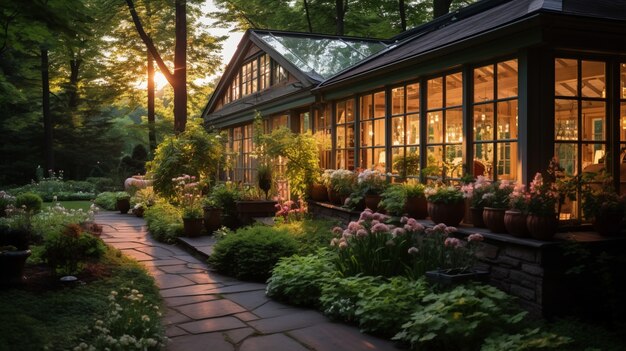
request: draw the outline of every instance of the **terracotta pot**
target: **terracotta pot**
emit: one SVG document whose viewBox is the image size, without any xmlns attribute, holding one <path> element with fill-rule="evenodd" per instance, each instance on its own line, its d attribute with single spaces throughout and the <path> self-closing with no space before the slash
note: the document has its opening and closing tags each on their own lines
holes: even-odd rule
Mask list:
<svg viewBox="0 0 626 351">
<path fill-rule="evenodd" d="M 130 200 L 128 199 L 117 199 L 116 202 L 116 208 L 121 212 L 119 213 L 126 214 L 130 209 Z"/>
<path fill-rule="evenodd" d="M 0 253 L 0 284 L 14 284 L 22 282 L 23 278 L 24 268 L 27 259 L 31 254 L 31 250 L 19 250 L 17 251 L 11 251 Z"/>
<path fill-rule="evenodd" d="M 483 210 L 483 220 L 486 226 L 491 232 L 496 233 L 507 233 L 507 231 L 504 222 L 504 217 L 506 209 L 498 208 L 485 207 Z"/>
<path fill-rule="evenodd" d="M 527 220 L 527 216 L 526 214 L 516 210 L 506 210 L 504 218 L 504 224 L 507 230 L 512 236 L 519 237 L 529 237 L 529 234 L 526 222 Z"/>
<path fill-rule="evenodd" d="M 428 213 L 431 219 L 435 224 L 442 223 L 448 226 L 458 226 L 463 218 L 465 213 L 465 202 L 462 201 L 460 202 L 448 204 L 444 203 L 436 203 L 428 202 Z"/>
<path fill-rule="evenodd" d="M 601 211 L 596 217 L 593 222 L 593 227 L 596 232 L 603 236 L 617 236 L 622 234 L 621 224 L 624 216 L 622 212 L 616 211 Z"/>
<path fill-rule="evenodd" d="M 333 204 L 338 205 L 343 205 L 343 203 L 341 200 L 341 198 L 338 192 L 337 192 L 331 188 L 328 188 L 327 192 L 329 201 Z"/>
<path fill-rule="evenodd" d="M 203 228 L 203 219 L 201 218 L 183 218 L 184 232 L 185 236 L 190 237 L 196 237 L 201 236 Z"/>
<path fill-rule="evenodd" d="M 531 236 L 536 239 L 541 240 L 551 240 L 555 234 L 557 230 L 558 226 L 558 220 L 556 214 L 546 215 L 538 215 L 529 213 L 526 222 L 528 230 Z"/>
<path fill-rule="evenodd" d="M 204 207 L 204 227 L 206 231 L 210 234 L 221 227 L 222 223 L 221 216 L 222 212 L 221 209 L 212 207 Z"/>
<path fill-rule="evenodd" d="M 320 184 L 313 183 L 310 187 L 310 196 L 313 201 L 323 202 L 328 201 L 328 192 L 325 186 Z"/>
<path fill-rule="evenodd" d="M 366 194 L 364 199 L 365 203 L 365 207 L 368 208 L 374 212 L 378 212 L 378 206 L 381 200 L 381 196 L 379 195 L 372 195 Z"/>
<path fill-rule="evenodd" d="M 484 228 L 486 227 L 485 223 L 483 219 L 483 208 L 470 207 L 471 220 L 474 227 L 480 228 Z"/>
<path fill-rule="evenodd" d="M 424 196 L 415 196 L 413 197 L 407 197 L 405 206 L 405 210 L 410 218 L 421 219 L 428 217 L 427 201 Z"/>
</svg>

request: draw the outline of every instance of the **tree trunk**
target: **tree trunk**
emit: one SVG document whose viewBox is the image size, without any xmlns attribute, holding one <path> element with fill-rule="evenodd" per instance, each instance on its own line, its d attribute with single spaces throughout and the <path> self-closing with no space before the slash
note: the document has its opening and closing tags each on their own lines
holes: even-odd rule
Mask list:
<svg viewBox="0 0 626 351">
<path fill-rule="evenodd" d="M 345 13 L 344 0 L 336 0 L 336 35 L 343 35 L 344 33 L 344 19 Z"/>
<path fill-rule="evenodd" d="M 49 70 L 48 49 L 41 49 L 41 66 L 42 88 L 42 108 L 44 132 L 44 147 L 45 167 L 46 171 L 54 168 L 53 139 L 53 133 L 52 118 L 50 110 L 50 103 Z"/>
<path fill-rule="evenodd" d="M 406 31 L 407 25 L 406 20 L 406 16 L 405 1 L 403 0 L 399 0 L 398 2 L 400 19 L 401 29 L 403 32 Z"/>
<path fill-rule="evenodd" d="M 176 35 L 175 46 L 174 69 L 175 92 L 174 97 L 174 116 L 175 114 L 174 128 L 176 133 L 180 133 L 185 130 L 187 118 L 187 98 L 186 75 L 186 53 L 187 49 L 186 8 L 186 0 L 176 0 L 175 5 L 176 22 L 175 31 Z"/>
<path fill-rule="evenodd" d="M 433 18 L 437 18 L 446 14 L 449 13 L 450 5 L 451 7 L 452 0 L 433 0 Z"/>
<path fill-rule="evenodd" d="M 147 110 L 149 146 L 150 153 L 153 155 L 157 145 L 156 141 L 155 122 L 155 88 L 154 77 L 155 71 L 152 56 L 148 50 L 147 57 L 147 71 L 148 75 L 147 92 L 148 101 L 147 102 Z"/>
<path fill-rule="evenodd" d="M 306 17 L 307 22 L 308 26 L 309 33 L 313 33 L 313 30 L 310 16 L 308 4 L 307 0 L 303 0 Z"/>
<path fill-rule="evenodd" d="M 78 89 L 79 71 L 81 63 L 81 60 L 75 58 L 70 61 L 70 78 L 68 90 L 68 104 L 71 112 L 75 111 L 78 105 Z"/>
</svg>

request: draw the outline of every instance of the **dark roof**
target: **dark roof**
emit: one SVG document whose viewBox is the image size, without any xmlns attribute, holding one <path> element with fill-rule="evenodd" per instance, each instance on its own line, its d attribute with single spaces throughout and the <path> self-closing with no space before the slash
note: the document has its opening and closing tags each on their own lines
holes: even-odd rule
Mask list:
<svg viewBox="0 0 626 351">
<path fill-rule="evenodd" d="M 325 79 L 355 64 L 385 48 L 389 41 L 375 39 L 307 33 L 300 33 L 283 31 L 250 29 L 244 34 L 235 54 L 229 63 L 216 88 L 203 112 L 203 117 L 212 112 L 218 101 L 218 97 L 222 95 L 246 59 L 245 55 L 252 42 L 302 83 L 300 88 L 309 88 L 316 85 Z M 263 92 L 270 99 L 275 99 L 275 94 Z M 235 105 L 239 100 L 227 105 Z"/>
<path fill-rule="evenodd" d="M 376 70 L 415 58 L 419 56 L 460 41 L 471 38 L 532 16 L 540 12 L 563 13 L 573 15 L 597 17 L 622 20 L 626 19 L 626 0 L 483 0 L 400 34 L 393 38 L 395 42 L 386 49 L 378 53 L 321 83 L 317 89 L 329 86 L 370 73 Z"/>
</svg>

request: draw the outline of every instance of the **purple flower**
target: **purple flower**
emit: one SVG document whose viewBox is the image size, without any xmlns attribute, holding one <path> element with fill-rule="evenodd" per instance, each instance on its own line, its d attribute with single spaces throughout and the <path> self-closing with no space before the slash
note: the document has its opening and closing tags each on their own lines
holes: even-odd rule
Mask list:
<svg viewBox="0 0 626 351">
<path fill-rule="evenodd" d="M 363 229 L 359 229 L 356 233 L 356 236 L 360 238 L 366 237 L 368 234 L 367 230 Z"/>
<path fill-rule="evenodd" d="M 417 222 L 418 221 L 412 218 L 409 218 L 405 226 L 404 227 L 407 231 L 418 232 L 423 231 L 424 229 L 423 225 Z"/>
<path fill-rule="evenodd" d="M 358 231 L 359 229 L 363 228 L 360 224 L 354 221 L 351 221 L 348 226 L 348 230 L 349 230 L 354 233 Z"/>
<path fill-rule="evenodd" d="M 461 246 L 461 242 L 459 239 L 451 237 L 448 238 L 447 237 L 444 243 L 445 247 L 457 248 Z"/>
<path fill-rule="evenodd" d="M 378 224 L 373 225 L 371 229 L 372 233 L 382 233 L 387 232 L 389 231 L 389 227 L 385 224 L 381 223 L 376 223 Z"/>
<path fill-rule="evenodd" d="M 444 229 L 446 230 L 444 230 L 446 234 L 448 234 L 453 233 L 457 231 L 457 228 L 450 226 L 449 226 Z"/>
<path fill-rule="evenodd" d="M 360 215 L 359 219 L 362 220 L 370 220 L 373 218 L 373 214 L 371 210 L 369 209 L 365 209 Z"/>
</svg>

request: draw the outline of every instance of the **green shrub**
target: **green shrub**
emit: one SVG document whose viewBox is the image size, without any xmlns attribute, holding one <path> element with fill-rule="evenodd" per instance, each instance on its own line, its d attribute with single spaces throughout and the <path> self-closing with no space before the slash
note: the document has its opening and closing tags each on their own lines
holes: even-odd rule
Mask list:
<svg viewBox="0 0 626 351">
<path fill-rule="evenodd" d="M 266 291 L 267 296 L 281 300 L 294 305 L 305 306 L 316 306 L 319 302 L 319 298 L 321 294 L 321 286 L 323 281 L 335 274 L 335 270 L 332 260 L 332 253 L 326 250 L 319 250 L 317 254 L 313 254 L 305 256 L 296 255 L 280 259 L 278 263 L 272 271 L 272 275 L 269 279 Z"/>
<path fill-rule="evenodd" d="M 69 224 L 62 232 L 53 233 L 44 238 L 43 258 L 56 272 L 66 275 L 75 274 L 80 272 L 82 264 L 90 259 L 98 259 L 105 253 L 106 247 L 100 239 L 84 232 L 78 224 Z"/>
<path fill-rule="evenodd" d="M 407 195 L 405 187 L 401 184 L 393 184 L 385 189 L 385 190 L 381 195 L 382 198 L 379 207 L 385 209 L 388 214 L 396 216 L 400 216 L 405 213 L 405 206 Z"/>
<path fill-rule="evenodd" d="M 74 223 L 82 223 L 90 219 L 93 219 L 89 211 L 84 211 L 81 209 L 65 209 L 59 202 L 54 205 L 44 209 L 39 213 L 31 217 L 30 220 L 34 237 L 34 241 L 38 241 L 49 236 L 60 232 L 68 225 Z"/>
<path fill-rule="evenodd" d="M 361 291 L 372 287 L 381 285 L 384 281 L 380 277 L 366 276 L 355 276 L 345 278 L 338 276 L 324 281 L 322 285 L 322 292 L 320 298 L 320 304 L 323 312 L 332 319 L 349 322 L 355 322 L 356 318 L 357 304 L 359 300 L 359 295 Z"/>
<path fill-rule="evenodd" d="M 160 201 L 153 206 L 147 208 L 144 213 L 144 217 L 147 223 L 148 229 L 151 235 L 158 241 L 168 243 L 175 243 L 177 237 L 183 235 L 183 224 L 180 210 L 167 202 Z"/>
<path fill-rule="evenodd" d="M 42 207 L 43 202 L 41 197 L 34 193 L 24 193 L 17 196 L 15 202 L 15 206 L 18 208 L 26 207 L 24 208 L 30 213 L 36 213 L 40 211 Z"/>
<path fill-rule="evenodd" d="M 115 183 L 112 178 L 102 177 L 89 177 L 85 180 L 93 185 L 94 189 L 97 193 L 108 191 L 115 191 L 121 187 Z"/>
<path fill-rule="evenodd" d="M 300 221 L 294 221 L 287 223 L 281 224 L 279 228 L 287 230 L 298 243 L 298 254 L 303 255 L 314 254 L 321 248 L 327 248 L 334 235 L 331 230 L 337 221 L 314 219 L 305 219 Z"/>
<path fill-rule="evenodd" d="M 270 277 L 271 271 L 280 258 L 293 255 L 297 250 L 297 242 L 284 230 L 259 225 L 240 229 L 234 234 L 227 236 L 215 244 L 213 253 L 208 260 L 219 272 L 244 280 L 265 281 Z"/>
<path fill-rule="evenodd" d="M 540 332 L 540 328 L 533 329 L 526 329 L 517 334 L 504 334 L 488 337 L 485 341 L 480 350 L 483 351 L 498 351 L 502 350 L 513 351 L 521 351 L 545 349 L 562 349 L 562 346 L 571 344 L 572 339 L 547 332 Z"/>
<path fill-rule="evenodd" d="M 408 321 L 412 312 L 419 308 L 421 300 L 429 293 L 428 287 L 423 279 L 412 281 L 402 277 L 393 277 L 389 281 L 379 285 L 372 285 L 364 287 L 360 293 L 357 303 L 357 308 L 355 314 L 359 324 L 360 329 L 364 332 L 372 333 L 386 337 L 391 337 L 399 331 L 404 323 Z"/>
<path fill-rule="evenodd" d="M 423 308 L 419 309 L 412 314 L 409 321 L 402 326 L 403 330 L 394 336 L 394 340 L 400 340 L 410 343 L 414 349 L 425 350 L 478 350 L 484 339 L 488 336 L 507 332 L 515 327 L 525 316 L 526 312 L 519 312 L 510 296 L 493 287 L 484 285 L 458 286 L 452 291 L 432 293 L 426 296 L 422 301 Z"/>
<path fill-rule="evenodd" d="M 234 227 L 234 223 L 237 216 L 237 211 L 236 202 L 242 198 L 239 190 L 236 185 L 236 184 L 228 182 L 229 183 L 221 183 L 214 186 L 209 195 L 207 203 L 215 207 L 221 209 L 225 224 L 229 224 L 233 223 L 232 227 Z"/>
<path fill-rule="evenodd" d="M 117 192 L 102 192 L 95 197 L 94 203 L 103 209 L 112 211 L 116 210 L 116 200 L 117 200 L 116 196 Z"/>
</svg>

